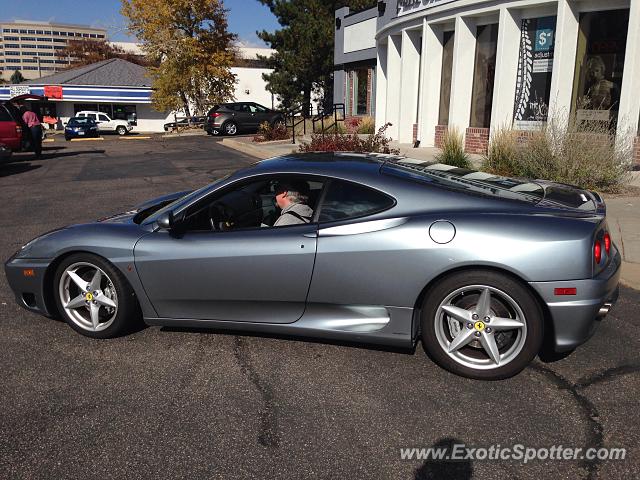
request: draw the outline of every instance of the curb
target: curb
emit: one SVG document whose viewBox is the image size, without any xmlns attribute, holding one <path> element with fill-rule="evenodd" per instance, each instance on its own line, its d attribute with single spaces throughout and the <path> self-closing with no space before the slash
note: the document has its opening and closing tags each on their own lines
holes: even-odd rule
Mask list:
<svg viewBox="0 0 640 480">
<path fill-rule="evenodd" d="M 257 158 L 260 159 L 265 159 L 273 157 L 275 155 L 271 152 L 269 152 L 265 149 L 262 149 L 255 146 L 251 145 L 228 138 L 222 138 L 221 144 L 225 146 Z"/>
<path fill-rule="evenodd" d="M 633 289 L 640 290 L 640 264 L 623 261 L 621 271 L 620 283 L 628 287 Z"/>
</svg>

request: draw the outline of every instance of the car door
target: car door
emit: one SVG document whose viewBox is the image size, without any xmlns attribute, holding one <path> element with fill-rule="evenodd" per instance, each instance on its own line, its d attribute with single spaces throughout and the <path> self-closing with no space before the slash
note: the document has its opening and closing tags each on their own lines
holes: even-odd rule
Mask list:
<svg viewBox="0 0 640 480">
<path fill-rule="evenodd" d="M 104 114 L 99 114 L 97 115 L 97 119 L 96 121 L 98 125 L 98 129 L 101 131 L 111 131 L 115 130 L 115 126 L 113 121 L 108 117 Z"/>
<path fill-rule="evenodd" d="M 332 180 L 320 206 L 317 252 L 313 277 L 308 296 L 308 308 L 319 305 L 366 306 L 388 305 L 401 306 L 388 302 L 396 290 L 404 291 L 406 280 L 399 274 L 391 280 L 384 276 L 392 275 L 391 271 L 401 271 L 416 259 L 407 252 L 405 241 L 396 229 L 405 221 L 385 213 L 395 205 L 395 200 L 383 192 L 354 183 L 338 180 Z M 391 282 L 396 286 L 389 289 Z"/>
<path fill-rule="evenodd" d="M 301 224 L 282 227 L 245 228 L 236 230 L 215 231 L 196 228 L 177 234 L 164 230 L 155 231 L 142 238 L 135 247 L 135 263 L 146 292 L 160 318 L 180 318 L 265 323 L 292 323 L 302 317 L 315 261 L 317 224 Z"/>
<path fill-rule="evenodd" d="M 20 148 L 21 140 L 21 136 L 18 132 L 17 128 L 18 124 L 9 112 L 4 105 L 0 105 L 0 143 L 4 144 L 13 150 L 16 150 Z"/>
<path fill-rule="evenodd" d="M 248 104 L 244 103 L 234 104 L 233 107 L 235 120 L 239 127 L 244 130 L 257 128 L 254 117 L 251 112 Z"/>
</svg>

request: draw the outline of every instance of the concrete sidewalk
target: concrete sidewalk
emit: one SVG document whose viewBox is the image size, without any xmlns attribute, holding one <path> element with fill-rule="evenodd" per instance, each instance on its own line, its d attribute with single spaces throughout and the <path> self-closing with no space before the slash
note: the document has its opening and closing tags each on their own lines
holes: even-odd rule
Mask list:
<svg viewBox="0 0 640 480">
<path fill-rule="evenodd" d="M 605 195 L 605 200 L 607 204 L 607 218 L 612 237 L 623 257 L 623 264 L 621 276 L 622 283 L 632 288 L 640 290 L 640 197 L 637 192 L 640 187 L 640 172 L 632 172 L 630 182 L 631 188 L 627 194 L 611 196 Z M 253 143 L 251 137 L 223 138 L 222 144 L 259 159 L 265 159 L 298 151 L 299 143 L 310 140 L 308 138 L 297 138 L 295 146 L 290 140 L 258 143 Z M 400 150 L 401 155 L 422 160 L 434 160 L 440 149 L 435 148 L 414 148 L 409 144 L 399 144 L 393 141 L 389 147 Z M 481 161 L 481 156 L 475 155 L 470 157 L 473 165 L 477 168 Z"/>
</svg>

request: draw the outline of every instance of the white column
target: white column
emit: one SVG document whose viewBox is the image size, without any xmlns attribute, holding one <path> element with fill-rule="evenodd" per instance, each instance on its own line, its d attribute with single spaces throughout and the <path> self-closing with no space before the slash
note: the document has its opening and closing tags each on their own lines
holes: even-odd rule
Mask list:
<svg viewBox="0 0 640 480">
<path fill-rule="evenodd" d="M 388 44 L 377 42 L 377 49 L 376 81 L 375 118 L 376 130 L 380 128 L 386 121 L 387 84 L 387 58 Z"/>
<path fill-rule="evenodd" d="M 556 116 L 567 117 L 571 111 L 571 104 L 573 92 L 573 85 L 576 61 L 578 30 L 579 32 L 579 17 L 575 7 L 570 0 L 558 0 L 558 8 L 553 67 L 552 79 L 550 96 L 549 117 L 552 118 Z"/>
<path fill-rule="evenodd" d="M 449 126 L 458 128 L 463 136 L 470 123 L 472 93 L 476 43 L 476 25 L 474 20 L 470 18 L 457 17 L 455 23 L 454 56 L 453 63 Z"/>
<path fill-rule="evenodd" d="M 400 103 L 401 67 L 401 51 L 402 35 L 391 35 L 388 42 L 387 59 L 387 72 L 386 121 L 393 124 L 385 133 L 394 140 L 397 140 L 399 135 Z"/>
<path fill-rule="evenodd" d="M 624 69 L 619 110 L 618 130 L 619 134 L 618 141 L 627 141 L 629 137 L 634 138 L 638 135 L 638 131 L 640 119 L 640 0 L 631 0 L 630 13 Z"/>
<path fill-rule="evenodd" d="M 404 30 L 402 36 L 401 80 L 400 97 L 399 133 L 398 138 L 400 143 L 411 143 L 413 138 L 413 126 L 417 121 L 419 82 L 420 56 L 420 40 L 421 30 Z"/>
<path fill-rule="evenodd" d="M 500 8 L 496 66 L 492 104 L 491 129 L 495 131 L 501 128 L 510 128 L 512 124 L 515 98 L 521 29 L 521 22 L 520 15 L 516 12 L 506 8 Z"/>
<path fill-rule="evenodd" d="M 421 85 L 420 109 L 418 119 L 418 138 L 421 142 L 421 146 L 433 146 L 435 138 L 435 128 L 438 123 L 440 99 L 443 53 L 443 31 L 441 26 L 427 24 L 425 20 L 423 28 L 423 39 Z"/>
</svg>

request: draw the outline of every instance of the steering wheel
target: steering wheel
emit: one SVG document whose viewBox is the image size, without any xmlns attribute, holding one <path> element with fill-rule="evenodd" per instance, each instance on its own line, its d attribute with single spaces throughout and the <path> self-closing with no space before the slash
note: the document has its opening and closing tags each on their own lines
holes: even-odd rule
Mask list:
<svg viewBox="0 0 640 480">
<path fill-rule="evenodd" d="M 230 207 L 221 202 L 216 202 L 210 206 L 209 211 L 209 219 L 212 231 L 218 231 L 227 230 L 232 224 L 231 220 L 233 217 L 233 212 Z"/>
</svg>

